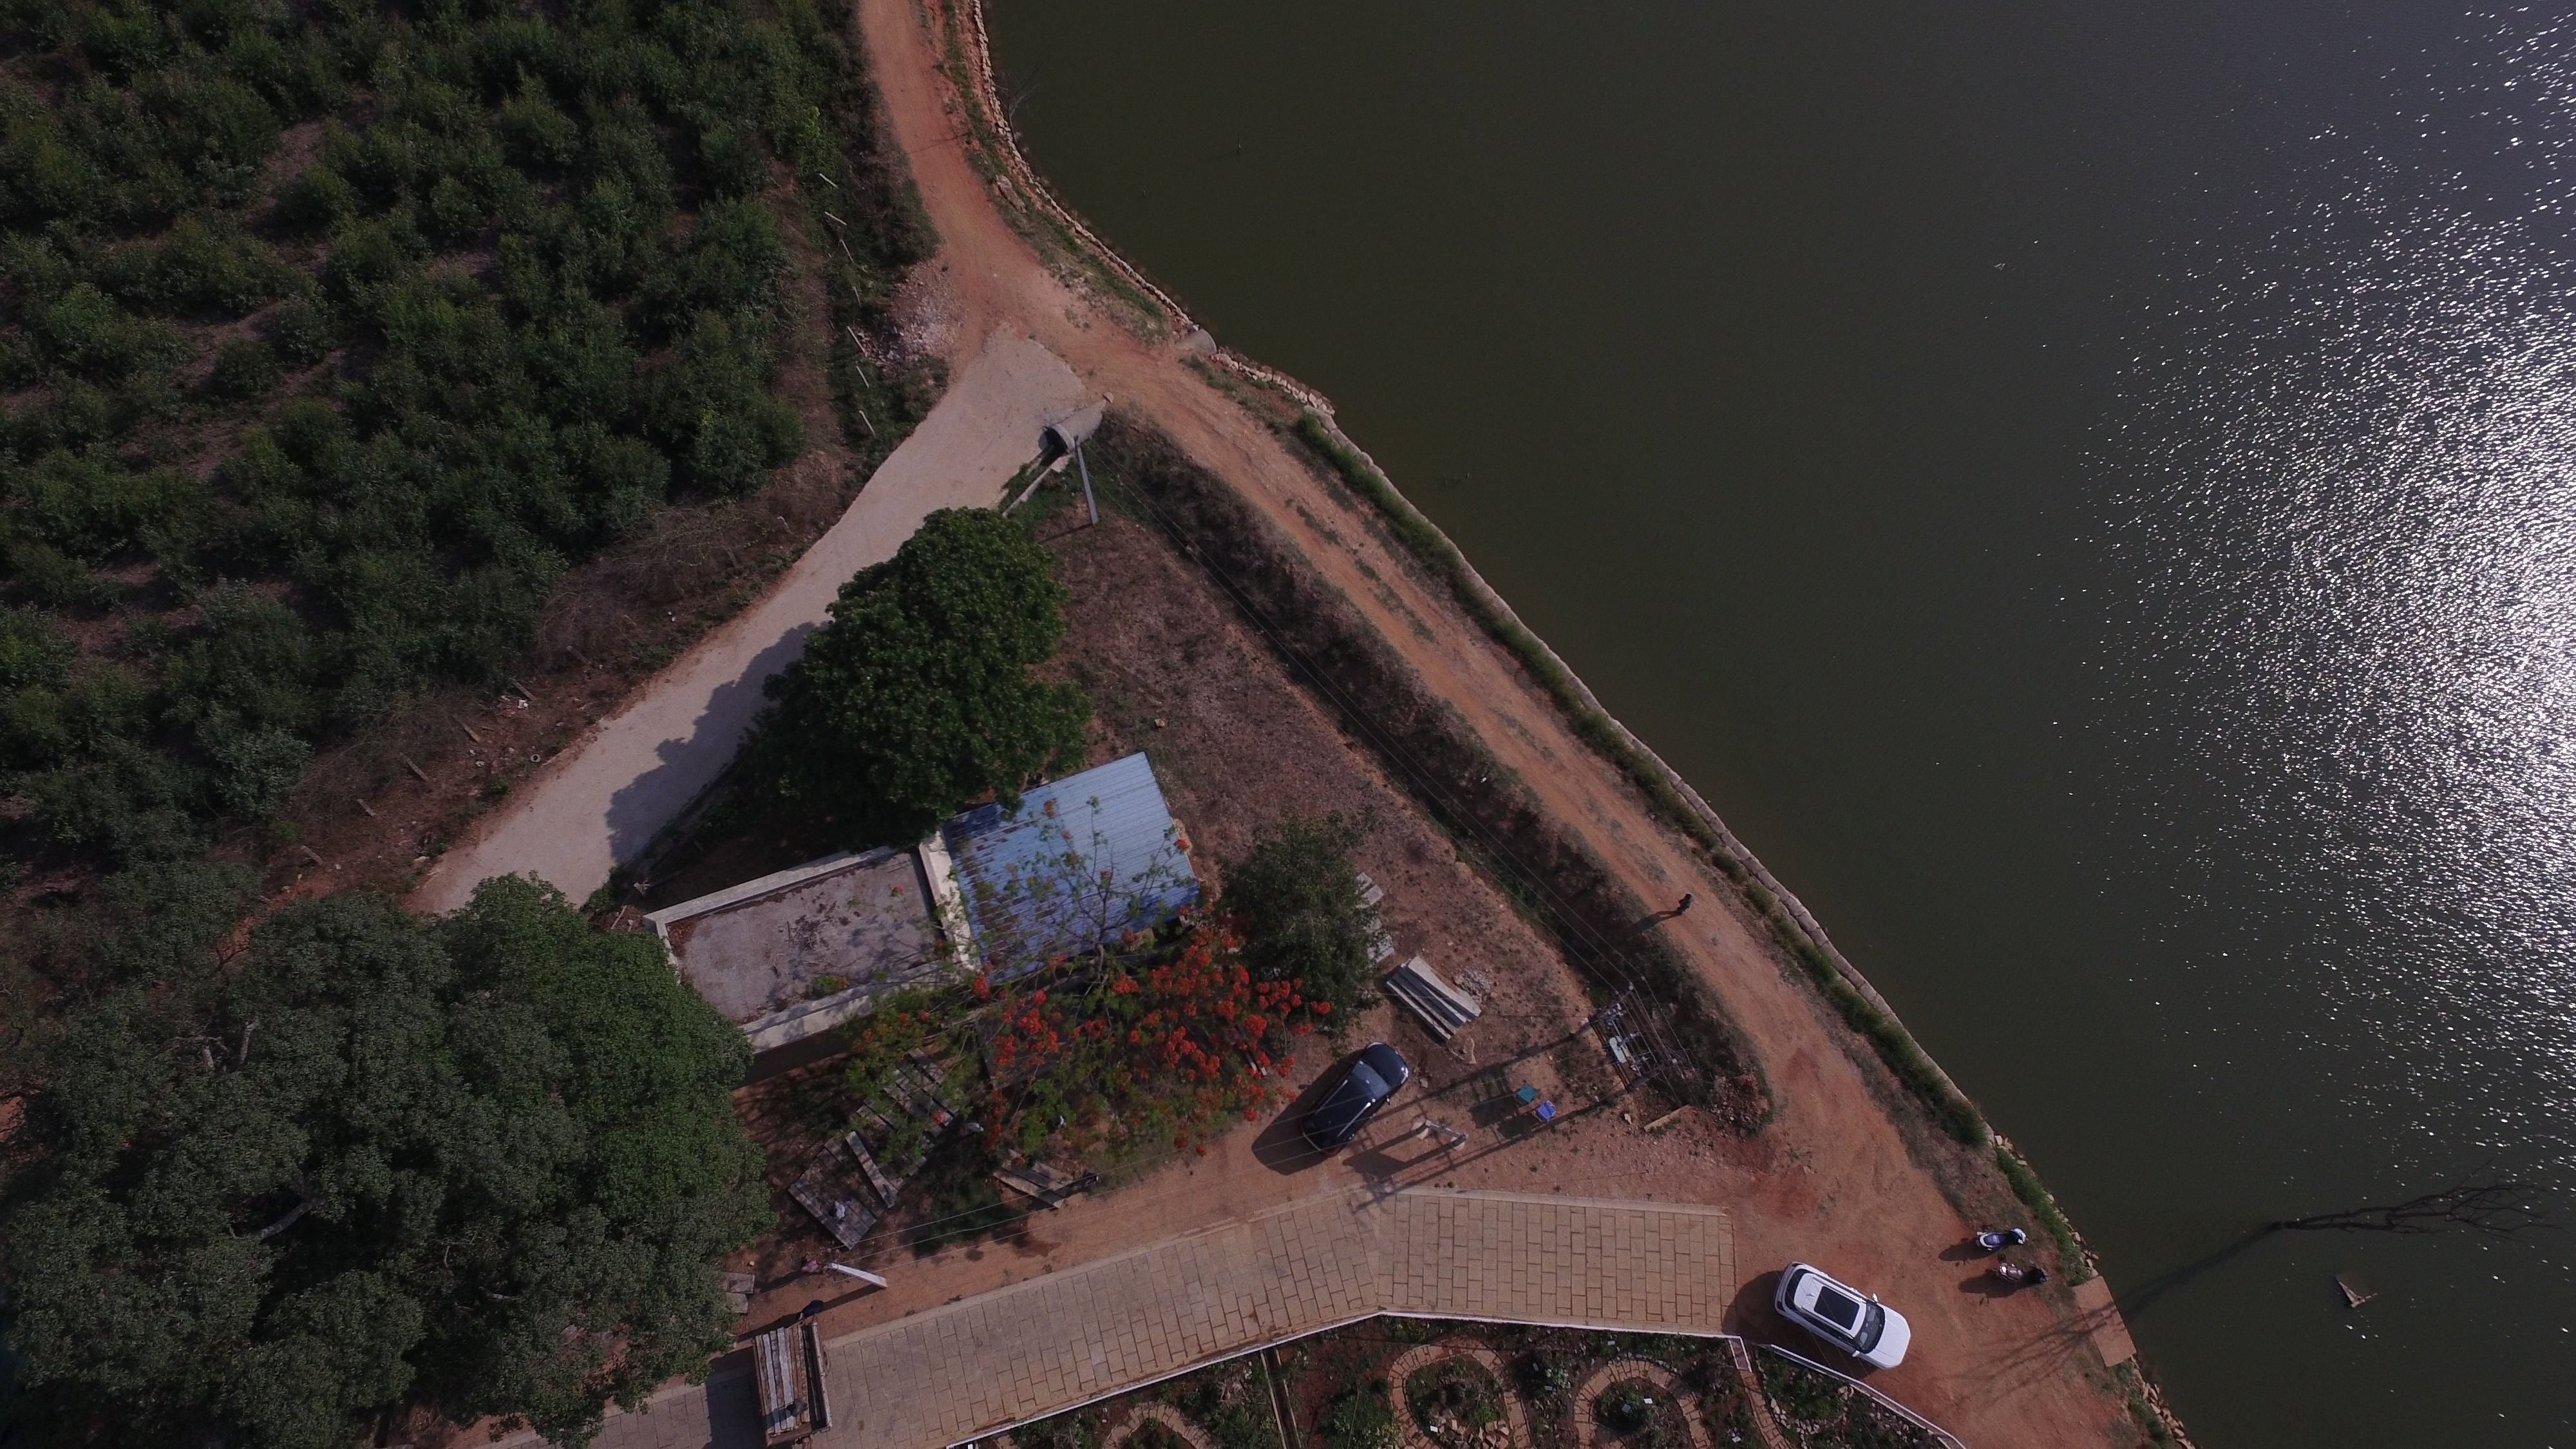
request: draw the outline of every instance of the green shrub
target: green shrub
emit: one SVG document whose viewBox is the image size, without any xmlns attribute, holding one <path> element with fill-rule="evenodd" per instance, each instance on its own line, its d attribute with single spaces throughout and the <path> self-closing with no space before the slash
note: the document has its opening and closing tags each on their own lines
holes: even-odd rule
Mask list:
<svg viewBox="0 0 2576 1449">
<path fill-rule="evenodd" d="M 285 225 L 309 233 L 325 232 L 358 215 L 363 205 L 355 187 L 334 168 L 318 163 L 308 166 L 280 191 L 276 204 L 277 219 Z"/>
<path fill-rule="evenodd" d="M 1368 822 L 1335 815 L 1313 818 L 1291 813 L 1280 818 L 1258 836 L 1242 858 L 1228 863 L 1222 873 L 1227 886 L 1218 908 L 1239 918 L 1245 957 L 1259 980 L 1302 981 L 1307 997 L 1329 1001 L 1344 1016 L 1360 1001 L 1373 970 L 1372 951 L 1378 918 L 1361 893 L 1353 852 L 1365 837 Z"/>
<path fill-rule="evenodd" d="M 291 365 L 304 366 L 321 361 L 334 345 L 334 333 L 327 313 L 308 296 L 288 299 L 272 316 L 269 324 L 271 340 L 280 358 Z"/>
<path fill-rule="evenodd" d="M 697 143 L 698 158 L 711 186 L 721 195 L 740 196 L 759 192 L 769 180 L 769 159 L 755 128 L 730 120 L 717 120 L 702 128 Z"/>
<path fill-rule="evenodd" d="M 0 607 L 0 689 L 58 689 L 66 683 L 78 648 L 71 639 L 45 612 L 29 607 Z"/>
<path fill-rule="evenodd" d="M 285 805 L 312 752 L 302 738 L 279 728 L 246 729 L 219 722 L 200 727 L 199 736 L 211 763 L 214 789 L 225 813 L 241 819 L 256 820 L 270 817 Z"/>
<path fill-rule="evenodd" d="M 250 400 L 264 397 L 278 385 L 283 375 L 276 351 L 268 345 L 255 339 L 237 339 L 221 345 L 205 382 L 208 391 L 217 397 L 232 400 Z"/>
<path fill-rule="evenodd" d="M 146 526 L 167 523 L 203 508 L 203 492 L 175 470 L 131 471 L 95 454 L 55 450 L 18 474 L 12 488 L 20 517 L 41 537 L 71 557 L 93 561 L 141 543 Z"/>
<path fill-rule="evenodd" d="M 513 158 L 526 165 L 550 171 L 570 165 L 580 152 L 580 127 L 553 103 L 544 86 L 533 77 L 524 77 L 517 94 L 500 108 L 498 131 Z"/>
<path fill-rule="evenodd" d="M 238 315 L 287 292 L 298 278 L 266 245 L 229 222 L 210 222 L 199 215 L 182 217 L 161 244 L 133 253 L 119 291 L 136 305 L 167 313 Z"/>
<path fill-rule="evenodd" d="M 1325 1441 L 1335 1449 L 1398 1449 L 1403 1436 L 1381 1384 L 1356 1388 L 1342 1395 L 1328 1409 L 1319 1427 Z"/>
<path fill-rule="evenodd" d="M 14 592 L 37 603 L 57 608 L 72 608 L 100 604 L 113 597 L 114 585 L 43 540 L 19 535 L 0 545 L 0 564 L 5 564 L 5 577 Z"/>
<path fill-rule="evenodd" d="M 54 366 L 76 375 L 109 380 L 121 379 L 141 369 L 169 365 L 185 352 L 180 335 L 167 326 L 131 316 L 94 283 L 80 282 L 36 313 L 35 330 Z"/>
</svg>

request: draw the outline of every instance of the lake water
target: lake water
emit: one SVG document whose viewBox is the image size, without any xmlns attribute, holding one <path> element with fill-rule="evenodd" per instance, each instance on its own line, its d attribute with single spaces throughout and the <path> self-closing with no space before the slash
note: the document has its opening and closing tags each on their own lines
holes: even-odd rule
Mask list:
<svg viewBox="0 0 2576 1449">
<path fill-rule="evenodd" d="M 2405 3 L 1712 4 L 998 0 L 989 16 L 1032 159 L 1083 213 L 1234 346 L 1302 377 L 1617 711 L 1683 770 L 1821 917 L 1948 1068 L 2037 1162 L 2134 1306 L 2135 1336 L 2205 1448 L 2576 1444 L 2576 1252 L 2561 1238 L 2282 1236 L 2200 1272 L 2184 1271 L 2257 1220 L 2420 1193 L 2487 1162 L 2566 1191 L 2576 1127 L 2576 37 L 2546 9 L 2483 15 Z M 2330 1282 L 2356 1267 L 2381 1297 L 2349 1314 Z"/>
</svg>

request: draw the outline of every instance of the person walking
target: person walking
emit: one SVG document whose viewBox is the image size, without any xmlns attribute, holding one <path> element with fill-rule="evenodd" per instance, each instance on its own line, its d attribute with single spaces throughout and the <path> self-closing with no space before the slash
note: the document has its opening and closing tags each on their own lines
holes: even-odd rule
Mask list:
<svg viewBox="0 0 2576 1449">
<path fill-rule="evenodd" d="M 1695 901 L 1695 893 L 1685 893 L 1680 899 L 1672 914 L 1677 917 L 1687 912 Z"/>
</svg>

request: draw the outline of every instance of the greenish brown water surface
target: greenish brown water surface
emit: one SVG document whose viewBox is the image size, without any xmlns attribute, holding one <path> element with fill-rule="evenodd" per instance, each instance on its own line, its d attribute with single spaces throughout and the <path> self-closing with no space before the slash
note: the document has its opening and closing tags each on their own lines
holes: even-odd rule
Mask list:
<svg viewBox="0 0 2576 1449">
<path fill-rule="evenodd" d="M 2147 1356 L 2204 1446 L 2576 1445 L 2576 1291 L 2565 1241 L 2289 1237 L 2193 1271 L 2251 1221 L 2419 1192 L 2486 1160 L 2565 1190 L 2576 1118 L 2576 266 L 2570 35 L 2542 12 L 2486 20 L 2393 3 L 1714 7 L 1660 2 L 1200 5 L 1171 0 L 1001 0 L 988 14 L 1030 156 L 1075 206 L 1234 346 L 1320 386 L 1355 435 L 1619 714 L 1686 773 L 1820 916 L 1953 1074 L 2033 1156 L 2101 1255 Z M 2358 1266 L 2382 1297 L 2348 1314 L 2329 1275 Z"/>
</svg>

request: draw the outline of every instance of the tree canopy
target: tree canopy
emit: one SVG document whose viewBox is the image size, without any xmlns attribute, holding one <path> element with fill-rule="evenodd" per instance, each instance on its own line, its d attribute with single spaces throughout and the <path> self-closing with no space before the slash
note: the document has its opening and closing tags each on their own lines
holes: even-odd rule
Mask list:
<svg viewBox="0 0 2576 1449">
<path fill-rule="evenodd" d="M 1090 707 L 1076 686 L 1037 679 L 1029 668 L 1049 658 L 1062 636 L 1065 589 L 1054 579 L 1051 556 L 1015 522 L 991 511 L 951 509 L 933 513 L 892 559 L 861 571 L 842 587 L 828 623 L 809 638 L 803 658 L 770 681 L 757 757 L 776 790 L 812 808 L 832 814 L 863 841 L 909 840 L 988 790 L 1015 805 L 1018 787 L 1044 770 L 1065 768 L 1077 757 Z"/>
<path fill-rule="evenodd" d="M 1244 957 L 1260 980 L 1302 982 L 1306 996 L 1346 1011 L 1357 1001 L 1370 974 L 1377 919 L 1358 882 L 1353 852 L 1365 835 L 1368 822 L 1336 814 L 1317 817 L 1287 814 L 1256 840 L 1242 859 L 1227 864 L 1219 910 L 1238 919 L 1244 940 Z"/>
<path fill-rule="evenodd" d="M 667 1376 L 700 1368 L 729 1335 L 715 1265 L 769 1222 L 758 1157 L 730 1109 L 748 1052 L 742 1037 L 676 979 L 651 938 L 595 933 L 553 889 L 507 877 L 485 883 L 468 909 L 446 918 L 412 917 L 384 897 L 354 893 L 291 906 L 262 925 L 236 969 L 123 985 L 67 1012 L 29 1103 L 23 1166 L 0 1199 L 0 1277 L 12 1292 L 8 1344 L 21 1358 L 21 1421 L 44 1442 L 330 1446 L 361 1441 L 370 1414 L 419 1399 L 464 1422 L 486 1414 L 522 1414 L 558 1442 L 585 1442 L 611 1400 L 632 1403 Z"/>
</svg>

